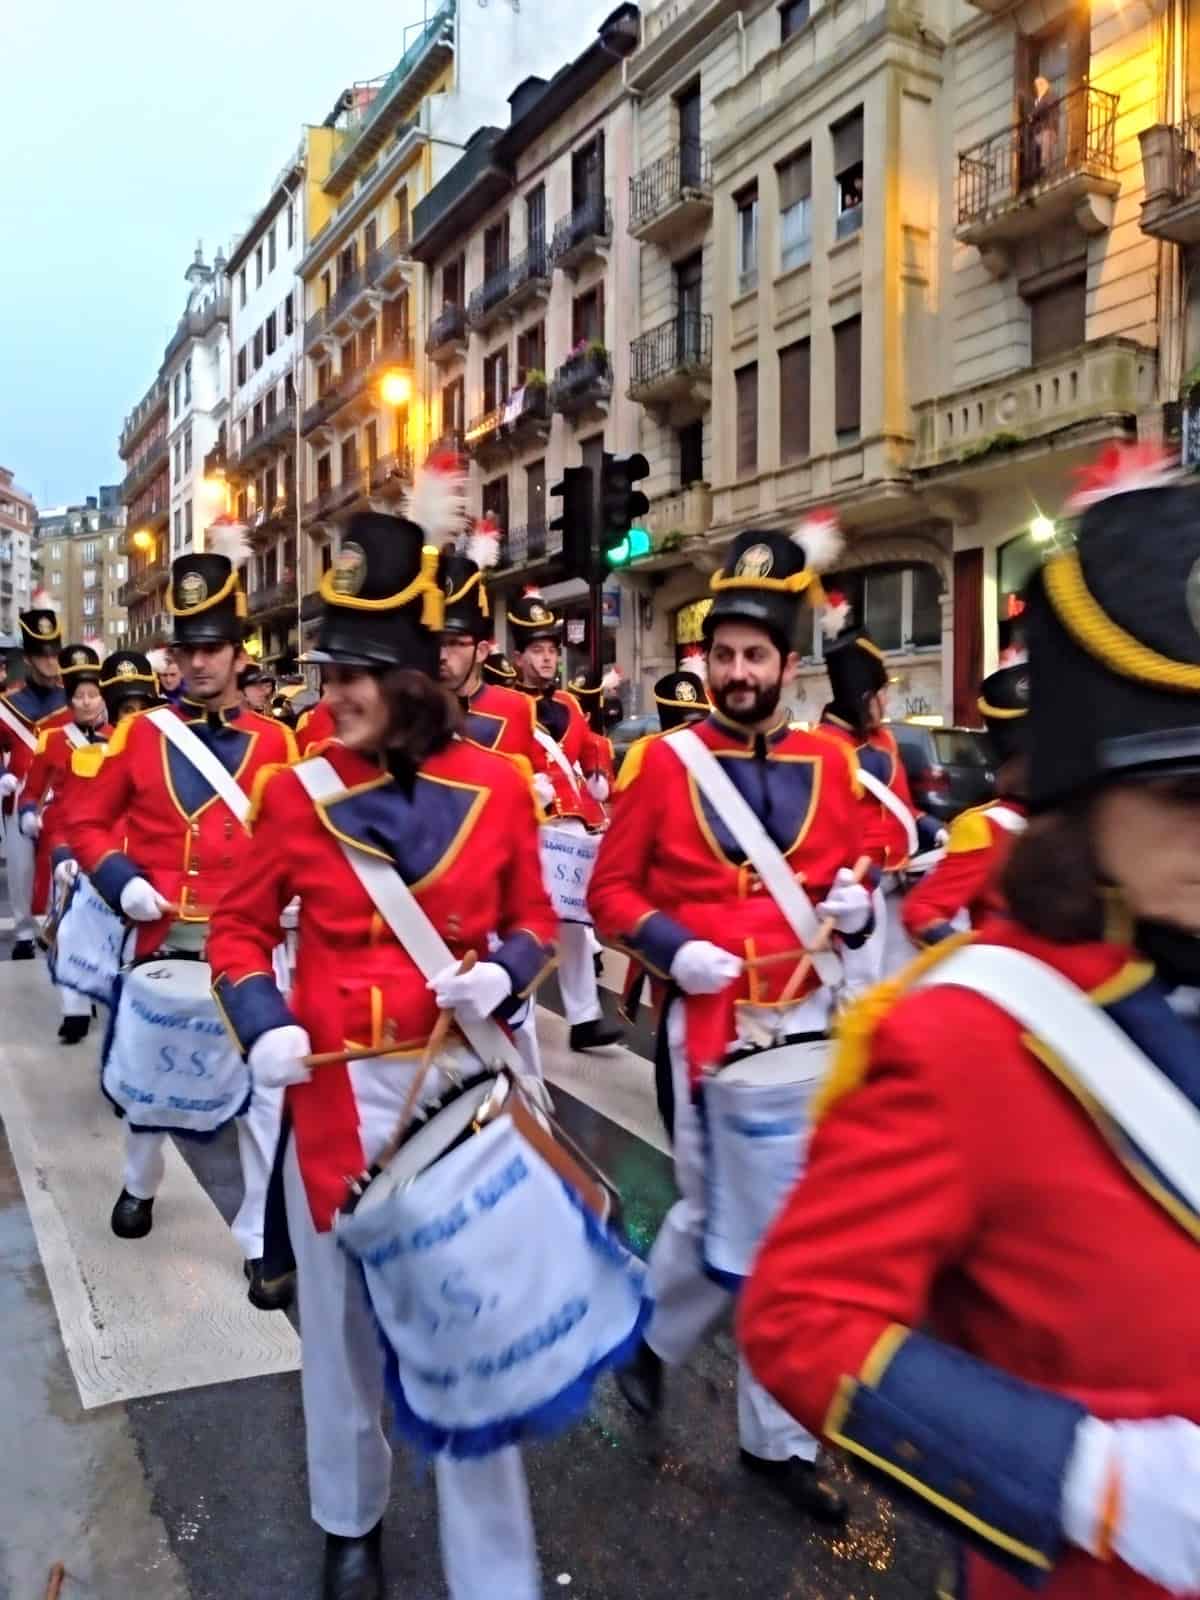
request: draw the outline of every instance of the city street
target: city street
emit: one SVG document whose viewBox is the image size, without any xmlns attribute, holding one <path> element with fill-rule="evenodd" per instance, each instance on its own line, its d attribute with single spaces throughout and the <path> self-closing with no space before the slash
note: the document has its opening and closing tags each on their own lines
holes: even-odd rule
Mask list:
<svg viewBox="0 0 1200 1600">
<path fill-rule="evenodd" d="M 107 1230 L 118 1179 L 119 1128 L 96 1089 L 98 1041 L 65 1050 L 54 1039 L 57 1015 L 43 966 L 8 962 L 11 922 L 5 901 L 0 915 L 0 1324 L 0 1600 L 41 1598 L 53 1561 L 65 1563 L 64 1599 L 239 1600 L 253 1596 L 315 1597 L 322 1540 L 307 1516 L 297 1339 L 284 1318 L 247 1307 L 235 1248 L 224 1226 L 240 1198 L 234 1139 L 180 1147 L 156 1206 L 154 1234 L 141 1243 L 120 1243 Z M 546 1591 L 584 1600 L 719 1600 L 743 1596 L 763 1600 L 933 1600 L 944 1556 L 939 1540 L 839 1465 L 854 1508 L 846 1533 L 830 1537 L 773 1503 L 738 1467 L 734 1421 L 734 1351 L 726 1328 L 674 1379 L 662 1429 L 645 1431 L 606 1380 L 584 1425 L 528 1454 Z M 572 1057 L 565 1048 L 565 1027 L 552 1009 L 543 1013 L 543 1049 L 560 1117 L 617 1181 L 627 1201 L 629 1230 L 639 1250 L 647 1247 L 673 1194 L 670 1167 L 653 1104 L 648 1032 L 640 1028 L 629 1049 L 604 1057 Z M 442 1597 L 431 1476 L 408 1459 L 397 1462 L 385 1541 L 391 1595 L 409 1600 Z M 606 985 L 615 986 L 617 957 L 607 957 Z"/>
</svg>

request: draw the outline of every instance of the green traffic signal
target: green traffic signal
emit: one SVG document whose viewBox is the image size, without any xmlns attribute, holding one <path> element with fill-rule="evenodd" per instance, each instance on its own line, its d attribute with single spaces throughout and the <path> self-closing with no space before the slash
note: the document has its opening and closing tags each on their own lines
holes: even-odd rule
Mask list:
<svg viewBox="0 0 1200 1600">
<path fill-rule="evenodd" d="M 609 567 L 616 568 L 627 566 L 636 560 L 651 554 L 653 545 L 652 537 L 648 530 L 640 528 L 631 528 L 618 544 L 609 548 L 604 554 Z"/>
</svg>

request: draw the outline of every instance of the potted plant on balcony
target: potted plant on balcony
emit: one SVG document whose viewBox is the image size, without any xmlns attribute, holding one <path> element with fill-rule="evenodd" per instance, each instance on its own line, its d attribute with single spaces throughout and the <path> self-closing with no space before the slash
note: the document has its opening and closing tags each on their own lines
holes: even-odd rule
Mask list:
<svg viewBox="0 0 1200 1600">
<path fill-rule="evenodd" d="M 547 386 L 547 375 L 542 369 L 532 369 L 525 374 L 524 387 L 528 389 L 540 389 L 544 390 Z"/>
</svg>

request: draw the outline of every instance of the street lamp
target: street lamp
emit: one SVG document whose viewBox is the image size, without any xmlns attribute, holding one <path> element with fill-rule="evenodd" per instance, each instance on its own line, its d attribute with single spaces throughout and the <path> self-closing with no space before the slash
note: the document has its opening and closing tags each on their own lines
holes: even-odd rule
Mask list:
<svg viewBox="0 0 1200 1600">
<path fill-rule="evenodd" d="M 138 551 L 149 552 L 155 548 L 155 539 L 153 533 L 146 529 L 138 529 L 132 535 L 132 544 Z"/>
<path fill-rule="evenodd" d="M 1040 512 L 1033 519 L 1030 525 L 1030 535 L 1035 543 L 1043 544 L 1051 541 L 1056 535 L 1056 525 L 1054 521 Z"/>
<path fill-rule="evenodd" d="M 412 383 L 409 373 L 396 369 L 390 369 L 383 374 L 380 385 L 380 393 L 385 404 L 396 408 L 406 406 L 411 399 Z"/>
</svg>

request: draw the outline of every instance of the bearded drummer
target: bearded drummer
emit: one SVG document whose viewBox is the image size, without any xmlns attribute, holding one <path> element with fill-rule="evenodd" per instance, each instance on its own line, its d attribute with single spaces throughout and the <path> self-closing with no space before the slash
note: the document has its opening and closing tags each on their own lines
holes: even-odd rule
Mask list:
<svg viewBox="0 0 1200 1600">
<path fill-rule="evenodd" d="M 384 1362 L 361 1272 L 330 1229 L 349 1199 L 348 1182 L 379 1155 L 397 1122 L 441 1006 L 481 1018 L 509 1018 L 552 966 L 555 919 L 540 880 L 534 798 L 519 764 L 460 736 L 463 715 L 453 695 L 436 682 L 444 640 L 437 546 L 452 527 L 423 528 L 411 520 L 365 512 L 351 519 L 338 556 L 321 587 L 324 611 L 315 659 L 323 663 L 338 738 L 319 756 L 266 780 L 258 801 L 253 857 L 247 857 L 216 912 L 211 945 L 216 994 L 258 1085 L 286 1089 L 291 1136 L 283 1165 L 288 1226 L 298 1271 L 303 1390 L 312 1517 L 326 1533 L 322 1600 L 377 1600 L 384 1594 L 380 1524 L 389 1496 L 392 1457 L 381 1422 L 385 1388 Z M 452 1600 L 533 1600 L 540 1592 L 535 1542 L 520 1452 L 512 1445 L 479 1459 L 436 1458 L 443 1566 Z M 396 869 L 457 960 L 429 982 L 354 870 L 342 844 Z M 280 911 L 297 895 L 301 905 L 295 986 L 286 1002 L 269 974 Z M 376 1046 L 394 1038 L 395 1053 L 308 1069 L 308 1052 Z M 322 768 L 333 782 L 332 798 L 314 800 L 306 786 Z M 459 959 L 471 951 L 481 958 L 470 972 L 458 974 Z"/>
<path fill-rule="evenodd" d="M 604 805 L 611 788 L 600 767 L 593 737 L 583 712 L 574 696 L 559 686 L 563 622 L 539 593 L 529 592 L 513 602 L 507 612 L 519 689 L 535 704 L 540 743 L 548 756 L 546 768 L 553 796 L 548 807 L 548 825 L 574 836 L 599 835 L 607 825 Z M 564 919 L 560 924 L 558 980 L 572 1051 L 599 1049 L 621 1042 L 623 1031 L 603 1016 L 595 965 L 595 940 L 588 922 Z"/>
<path fill-rule="evenodd" d="M 109 907 L 137 925 L 135 960 L 139 964 L 158 956 L 203 960 L 210 915 L 251 841 L 243 821 L 253 780 L 266 767 L 288 763 L 297 755 L 291 734 L 274 719 L 246 709 L 236 680 L 244 655 L 246 599 L 231 555 L 208 552 L 181 556 L 173 562 L 169 603 L 175 624 L 173 647 L 184 671 L 188 695 L 177 705 L 127 717 L 116 729 L 102 763 L 73 806 L 71 841 L 80 867 Z M 278 1135 L 281 1096 L 256 1093 L 237 1125 L 245 1197 L 232 1228 L 245 1256 L 251 1303 L 260 1309 L 281 1309 L 290 1303 L 294 1286 L 287 1275 L 272 1283 L 262 1275 L 263 1214 Z M 119 1239 L 139 1239 L 152 1231 L 154 1200 L 164 1173 L 163 1132 L 142 1131 L 127 1123 L 123 1185 L 110 1221 Z M 204 768 L 213 757 L 232 785 L 227 799 Z M 185 732 L 174 741 L 155 718 L 175 718 Z"/>
<path fill-rule="evenodd" d="M 601 847 L 588 898 L 599 933 L 630 951 L 669 991 L 660 1029 L 660 1100 L 672 1131 L 678 1200 L 667 1216 L 650 1255 L 650 1287 L 657 1307 L 635 1362 L 618 1380 L 629 1403 L 646 1418 L 662 1404 L 664 1366 L 681 1364 L 729 1304 L 729 1290 L 705 1274 L 702 1258 L 707 1206 L 708 1158 L 695 1096 L 704 1076 L 731 1056 L 826 1033 L 832 1012 L 832 994 L 813 969 L 792 985 L 804 953 L 799 937 L 738 843 L 727 802 L 703 793 L 671 743 L 679 732 L 642 741 L 625 758 L 612 826 Z M 802 604 L 821 595 L 818 573 L 841 548 L 824 524 L 814 522 L 795 531 L 743 532 L 732 543 L 723 571 L 713 577 L 714 601 L 707 617 L 709 715 L 685 731 L 710 752 L 815 906 L 814 918 L 831 918 L 840 952 L 863 947 L 872 927 L 870 894 L 853 879 L 861 841 L 862 811 L 853 755 L 824 738 L 791 728 L 782 693 L 796 678 Z M 776 1405 L 741 1365 L 738 1376 L 741 1462 L 800 1510 L 830 1524 L 844 1518 L 844 1502 L 817 1472 L 817 1440 Z"/>
</svg>

